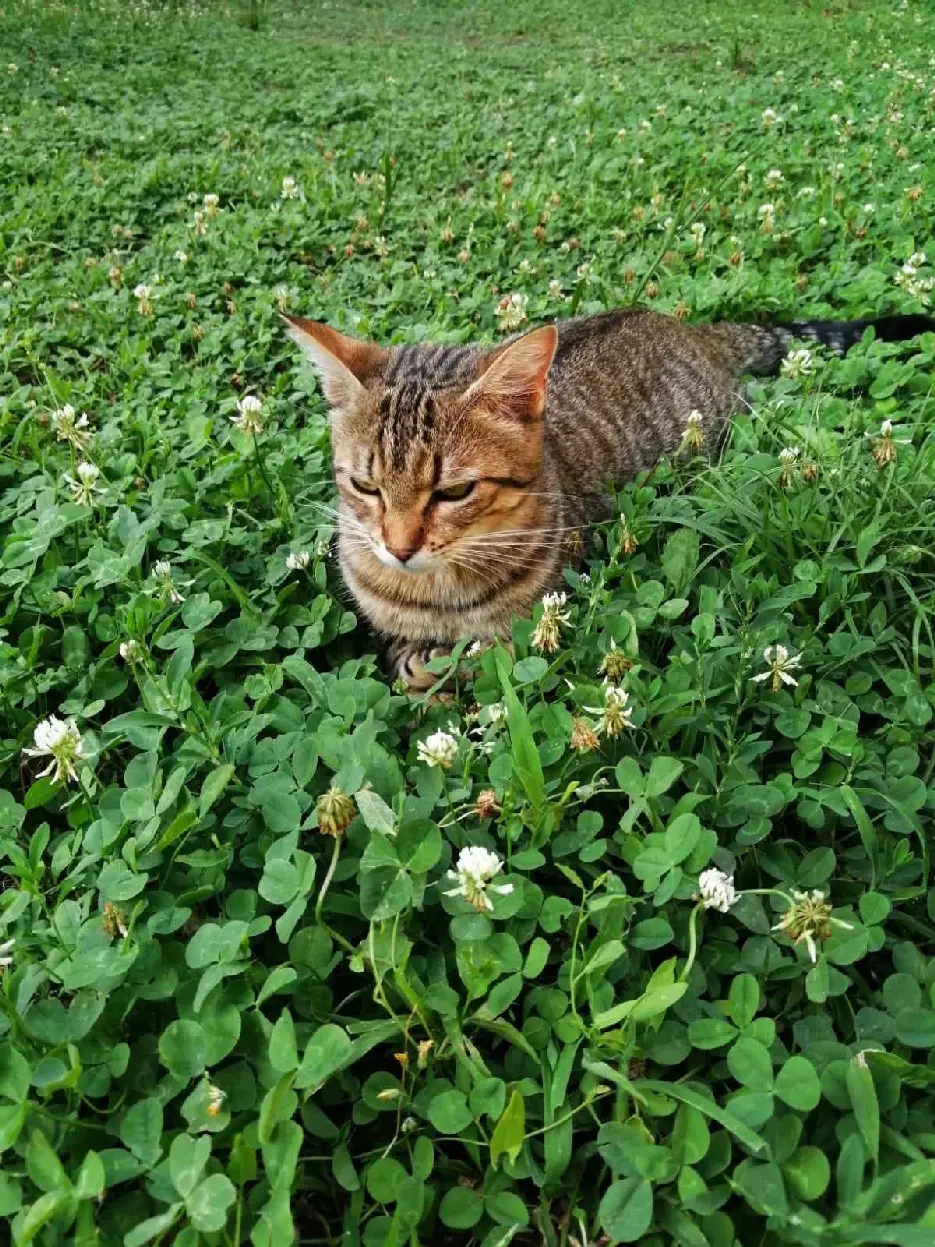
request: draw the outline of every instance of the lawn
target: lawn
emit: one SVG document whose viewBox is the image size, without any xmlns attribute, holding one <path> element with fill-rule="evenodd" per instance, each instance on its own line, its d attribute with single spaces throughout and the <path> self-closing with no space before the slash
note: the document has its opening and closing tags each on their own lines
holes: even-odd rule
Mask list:
<svg viewBox="0 0 935 1247">
<path fill-rule="evenodd" d="M 284 310 L 385 342 L 494 340 L 517 317 L 525 325 L 637 301 L 689 319 L 783 320 L 925 311 L 935 284 L 935 33 L 923 2 L 567 2 L 260 5 L 247 9 L 65 4 L 10 4 L 0 20 L 0 1212 L 16 1245 L 440 1247 L 583 1247 L 640 1241 L 648 1247 L 840 1247 L 868 1243 L 929 1247 L 935 1235 L 935 770 L 934 335 L 891 346 L 866 338 L 842 361 L 817 348 L 756 385 L 716 463 L 685 453 L 619 492 L 615 520 L 595 529 L 544 647 L 541 608 L 514 623 L 513 646 L 462 656 L 452 696 L 414 698 L 390 685 L 335 567 L 327 416 L 314 377 L 280 327 Z M 474 908 L 446 875 L 466 846 L 492 850 L 504 868 Z M 614 717 L 614 686 L 627 690 L 632 715 Z"/>
</svg>

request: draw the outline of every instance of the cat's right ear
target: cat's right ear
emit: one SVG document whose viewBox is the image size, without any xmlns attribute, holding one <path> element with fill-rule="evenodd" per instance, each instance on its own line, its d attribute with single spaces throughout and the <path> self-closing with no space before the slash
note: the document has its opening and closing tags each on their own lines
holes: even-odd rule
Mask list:
<svg viewBox="0 0 935 1247">
<path fill-rule="evenodd" d="M 326 398 L 333 407 L 341 408 L 346 406 L 364 390 L 364 379 L 379 372 L 387 352 L 375 344 L 345 336 L 322 322 L 284 315 L 282 318 L 289 336 L 297 343 L 316 368 Z"/>
</svg>

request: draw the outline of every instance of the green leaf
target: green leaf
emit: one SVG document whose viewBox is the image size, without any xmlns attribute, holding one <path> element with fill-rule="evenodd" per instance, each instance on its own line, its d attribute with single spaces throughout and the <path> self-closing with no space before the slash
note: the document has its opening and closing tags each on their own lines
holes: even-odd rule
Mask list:
<svg viewBox="0 0 935 1247">
<path fill-rule="evenodd" d="M 490 1164 L 495 1169 L 502 1154 L 506 1155 L 512 1163 L 516 1162 L 522 1147 L 525 1135 L 525 1110 L 523 1098 L 519 1091 L 514 1090 L 494 1130 L 490 1144 Z"/>
<path fill-rule="evenodd" d="M 795 1195 L 806 1201 L 816 1200 L 823 1195 L 830 1182 L 830 1164 L 826 1155 L 821 1149 L 813 1146 L 804 1146 L 797 1149 L 789 1159 L 781 1165 L 783 1174 Z"/>
<path fill-rule="evenodd" d="M 809 1060 L 802 1056 L 793 1055 L 787 1059 L 776 1075 L 774 1091 L 776 1095 L 786 1104 L 799 1111 L 806 1112 L 816 1108 L 821 1097 L 821 1088 L 819 1078 L 815 1068 Z"/>
<path fill-rule="evenodd" d="M 473 1117 L 464 1094 L 456 1090 L 448 1090 L 440 1093 L 432 1097 L 428 1104 L 426 1113 L 430 1121 L 437 1131 L 444 1135 L 457 1135 L 466 1129 L 473 1121 Z"/>
<path fill-rule="evenodd" d="M 847 1062 L 845 1079 L 848 1096 L 861 1134 L 874 1166 L 878 1165 L 880 1144 L 880 1108 L 873 1076 L 866 1059 L 861 1053 Z"/>
<path fill-rule="evenodd" d="M 767 1143 L 729 1110 L 722 1109 L 711 1100 L 684 1084 L 668 1083 L 652 1080 L 640 1080 L 633 1085 L 638 1091 L 644 1089 L 655 1092 L 696 1108 L 732 1134 L 754 1153 L 767 1149 Z"/>
<path fill-rule="evenodd" d="M 738 1034 L 737 1028 L 730 1022 L 725 1019 L 711 1018 L 700 1018 L 690 1023 L 688 1029 L 688 1039 L 692 1046 L 704 1050 L 714 1049 L 725 1045 L 733 1040 Z"/>
<path fill-rule="evenodd" d="M 193 1137 L 187 1134 L 180 1134 L 173 1140 L 169 1153 L 169 1170 L 172 1181 L 181 1197 L 186 1198 L 198 1185 L 211 1153 L 211 1139 L 207 1136 Z"/>
<path fill-rule="evenodd" d="M 119 1128 L 119 1137 L 131 1153 L 146 1166 L 153 1166 L 160 1157 L 162 1149 L 161 1144 L 163 1121 L 163 1108 L 161 1103 L 156 1097 L 149 1097 L 132 1104 L 124 1115 Z"/>
<path fill-rule="evenodd" d="M 484 1201 L 479 1192 L 470 1188 L 456 1186 L 452 1186 L 446 1192 L 441 1201 L 438 1212 L 441 1223 L 452 1229 L 468 1230 L 474 1227 L 484 1214 Z"/>
<path fill-rule="evenodd" d="M 756 1014 L 760 998 L 760 988 L 755 978 L 749 974 L 740 974 L 732 979 L 728 999 L 728 1012 L 731 1019 L 738 1028 L 743 1029 L 752 1022 Z"/>
<path fill-rule="evenodd" d="M 283 991 L 294 983 L 298 977 L 297 971 L 291 966 L 280 965 L 276 967 L 263 983 L 257 995 L 256 1005 L 260 1006 L 270 997 Z"/>
<path fill-rule="evenodd" d="M 298 1057 L 295 1032 L 292 1018 L 288 1009 L 284 1009 L 274 1026 L 269 1040 L 268 1055 L 270 1063 L 279 1074 L 288 1073 L 298 1068 Z"/>
<path fill-rule="evenodd" d="M 702 828 L 697 816 L 691 813 L 684 813 L 677 816 L 667 827 L 664 838 L 665 850 L 668 861 L 673 864 L 679 864 L 689 856 L 699 840 Z"/>
<path fill-rule="evenodd" d="M 770 1091 L 773 1087 L 773 1067 L 768 1050 L 758 1041 L 750 1037 L 741 1036 L 727 1053 L 727 1063 L 731 1073 L 736 1080 L 752 1091 Z"/>
<path fill-rule="evenodd" d="M 200 1183 L 186 1200 L 186 1210 L 192 1225 L 196 1230 L 207 1233 L 220 1231 L 226 1223 L 228 1210 L 235 1201 L 237 1194 L 236 1189 L 226 1175 L 218 1173 L 210 1176 Z"/>
<path fill-rule="evenodd" d="M 310 1038 L 295 1080 L 295 1086 L 299 1089 L 310 1088 L 313 1094 L 322 1087 L 329 1077 L 343 1067 L 351 1055 L 352 1043 L 346 1032 L 341 1027 L 331 1023 L 325 1023 Z"/>
<path fill-rule="evenodd" d="M 204 1029 L 197 1021 L 178 1019 L 168 1025 L 159 1040 L 159 1054 L 161 1062 L 176 1077 L 186 1082 L 198 1076 L 204 1071 L 207 1055 L 207 1050 Z"/>
<path fill-rule="evenodd" d="M 356 795 L 356 802 L 362 818 L 367 827 L 372 831 L 389 836 L 394 835 L 396 819 L 393 811 L 377 793 L 370 789 L 360 789 Z"/>
<path fill-rule="evenodd" d="M 653 1195 L 651 1182 L 635 1177 L 629 1177 L 612 1183 L 602 1198 L 598 1212 L 599 1223 L 612 1243 L 625 1243 L 636 1242 L 646 1234 L 652 1221 L 653 1209 Z"/>
<path fill-rule="evenodd" d="M 204 817 L 217 801 L 228 785 L 234 774 L 234 767 L 229 764 L 222 764 L 215 767 L 205 778 L 199 796 L 198 810 L 200 819 Z"/>
</svg>

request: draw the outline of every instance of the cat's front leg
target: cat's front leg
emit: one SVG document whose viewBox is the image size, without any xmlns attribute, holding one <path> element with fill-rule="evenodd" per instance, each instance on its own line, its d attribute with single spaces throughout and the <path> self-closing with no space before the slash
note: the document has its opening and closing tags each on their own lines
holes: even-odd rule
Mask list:
<svg viewBox="0 0 935 1247">
<path fill-rule="evenodd" d="M 391 678 L 401 680 L 410 692 L 424 692 L 433 686 L 439 679 L 438 674 L 427 671 L 427 665 L 432 659 L 449 655 L 454 647 L 442 644 L 436 645 L 422 641 L 411 641 L 404 639 L 399 639 L 390 643 L 387 649 L 387 662 Z"/>
</svg>

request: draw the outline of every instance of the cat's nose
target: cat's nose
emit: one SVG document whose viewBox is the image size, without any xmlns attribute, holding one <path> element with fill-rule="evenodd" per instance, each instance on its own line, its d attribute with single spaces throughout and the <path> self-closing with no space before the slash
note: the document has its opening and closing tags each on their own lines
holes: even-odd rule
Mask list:
<svg viewBox="0 0 935 1247">
<path fill-rule="evenodd" d="M 418 547 L 414 544 L 410 545 L 403 545 L 391 543 L 390 541 L 385 541 L 386 548 L 399 562 L 404 564 L 415 554 Z"/>
</svg>

